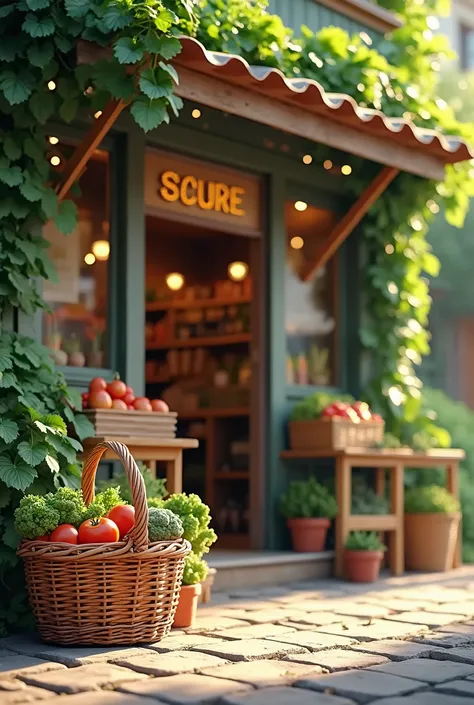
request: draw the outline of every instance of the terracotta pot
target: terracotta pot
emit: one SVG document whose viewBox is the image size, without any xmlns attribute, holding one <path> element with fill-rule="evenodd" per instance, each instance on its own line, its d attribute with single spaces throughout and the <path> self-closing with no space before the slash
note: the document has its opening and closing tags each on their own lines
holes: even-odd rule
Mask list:
<svg viewBox="0 0 474 705">
<path fill-rule="evenodd" d="M 460 529 L 461 513 L 432 513 L 428 514 L 406 514 L 404 523 L 405 539 L 405 556 L 407 569 L 430 572 L 446 571 L 452 569 L 458 535 Z"/>
<path fill-rule="evenodd" d="M 353 582 L 358 582 L 365 583 L 374 582 L 378 579 L 384 554 L 384 551 L 350 550 L 345 549 L 344 554 L 344 574 L 346 579 Z"/>
<path fill-rule="evenodd" d="M 81 352 L 73 352 L 75 353 L 71 353 L 68 357 L 68 365 L 71 366 L 80 367 L 84 367 L 86 362 L 86 360 L 85 355 Z"/>
<path fill-rule="evenodd" d="M 192 627 L 196 616 L 198 601 L 198 599 L 202 591 L 202 585 L 200 583 L 193 585 L 182 585 L 181 587 L 179 601 L 174 618 L 173 627 L 183 628 L 186 627 Z"/>
<path fill-rule="evenodd" d="M 330 520 L 326 518 L 296 518 L 286 520 L 292 536 L 293 551 L 298 552 L 318 552 L 324 550 L 328 530 L 330 526 Z"/>
</svg>

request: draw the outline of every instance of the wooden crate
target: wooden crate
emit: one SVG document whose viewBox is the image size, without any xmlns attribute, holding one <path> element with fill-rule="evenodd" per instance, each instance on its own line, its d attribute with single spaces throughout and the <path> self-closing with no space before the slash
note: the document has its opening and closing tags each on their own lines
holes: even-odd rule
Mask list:
<svg viewBox="0 0 474 705">
<path fill-rule="evenodd" d="M 368 448 L 383 441 L 384 429 L 384 422 L 364 421 L 357 424 L 348 419 L 337 417 L 331 417 L 326 419 L 295 421 L 289 421 L 289 430 L 290 446 L 292 450 L 305 450 L 316 449 L 341 450 L 352 447 Z"/>
<path fill-rule="evenodd" d="M 90 409 L 83 411 L 94 426 L 96 436 L 104 436 L 131 437 L 148 436 L 160 439 L 176 438 L 177 413 L 173 412 L 164 413 L 111 409 Z"/>
</svg>

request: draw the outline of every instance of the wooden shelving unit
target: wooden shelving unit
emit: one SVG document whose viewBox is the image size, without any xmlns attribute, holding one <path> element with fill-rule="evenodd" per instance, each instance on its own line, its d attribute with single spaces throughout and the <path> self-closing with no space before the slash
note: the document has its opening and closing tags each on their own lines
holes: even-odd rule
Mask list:
<svg viewBox="0 0 474 705">
<path fill-rule="evenodd" d="M 172 339 L 163 343 L 147 343 L 147 351 L 154 350 L 164 350 L 178 348 L 207 347 L 228 346 L 238 344 L 246 344 L 251 341 L 251 337 L 250 333 L 216 336 L 206 336 L 198 338 L 192 338 L 180 340 L 178 339 Z"/>
<path fill-rule="evenodd" d="M 243 297 L 237 298 L 219 299 L 215 298 L 187 300 L 165 300 L 153 302 L 148 302 L 146 305 L 146 312 L 151 312 L 175 310 L 183 310 L 199 308 L 216 308 L 220 307 L 247 304 L 251 303 L 251 297 Z"/>
</svg>

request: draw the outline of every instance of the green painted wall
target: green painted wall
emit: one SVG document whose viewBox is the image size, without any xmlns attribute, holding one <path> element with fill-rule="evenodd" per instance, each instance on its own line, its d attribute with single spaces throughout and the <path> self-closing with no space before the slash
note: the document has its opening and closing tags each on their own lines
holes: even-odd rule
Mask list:
<svg viewBox="0 0 474 705">
<path fill-rule="evenodd" d="M 328 26 L 336 26 L 341 28 L 352 34 L 363 30 L 368 33 L 375 42 L 382 35 L 374 30 L 323 5 L 319 4 L 313 0 L 270 0 L 268 10 L 270 12 L 280 16 L 285 24 L 299 33 L 301 25 L 306 25 L 314 32 Z"/>
</svg>

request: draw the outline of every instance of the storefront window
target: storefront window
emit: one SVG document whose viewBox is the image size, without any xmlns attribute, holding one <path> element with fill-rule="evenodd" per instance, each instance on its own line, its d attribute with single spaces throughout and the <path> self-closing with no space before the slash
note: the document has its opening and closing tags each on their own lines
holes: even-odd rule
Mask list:
<svg viewBox="0 0 474 705">
<path fill-rule="evenodd" d="M 310 266 L 315 260 L 319 249 L 334 225 L 336 218 L 333 212 L 313 207 L 302 201 L 288 201 L 285 205 L 285 219 L 287 234 L 287 247 L 285 285 L 285 297 L 286 305 L 285 320 L 287 347 L 286 372 L 287 384 L 309 384 L 323 386 L 335 385 L 335 334 L 336 328 L 334 298 L 334 259 L 312 275 Z"/>
<path fill-rule="evenodd" d="M 107 334 L 109 263 L 110 246 L 109 241 L 109 166 L 108 153 L 96 150 L 79 181 L 80 195 L 73 198 L 78 208 L 78 223 L 73 233 L 65 236 L 58 231 L 53 222 L 49 222 L 44 228 L 44 236 L 50 243 L 49 252 L 58 274 L 58 283 L 44 281 L 43 295 L 51 310 L 43 315 L 43 342 L 51 351 L 57 365 L 108 367 Z M 74 151 L 72 146 L 62 147 L 60 142 L 54 149 L 63 165 Z"/>
</svg>

